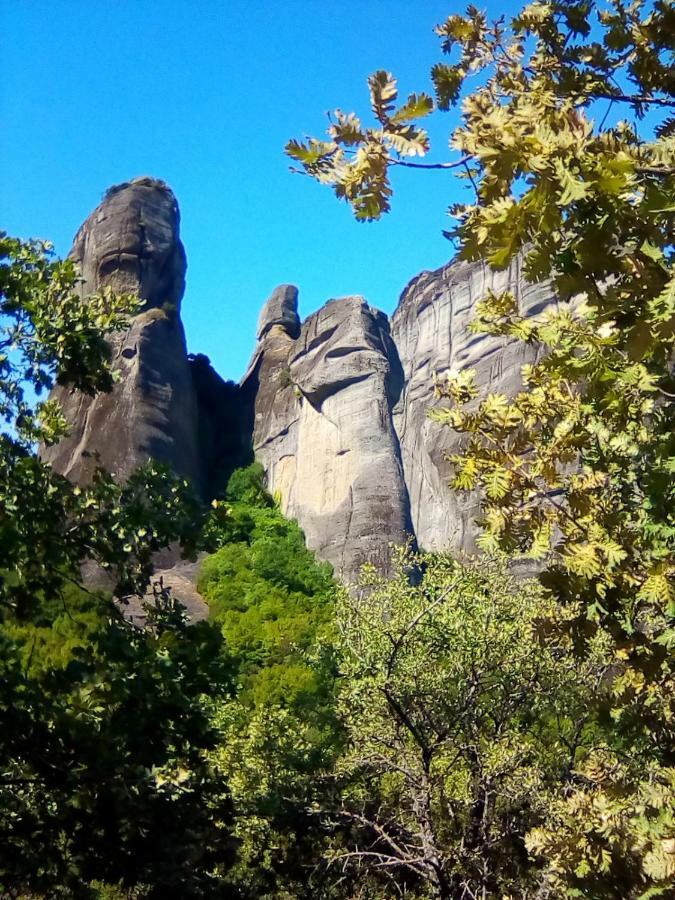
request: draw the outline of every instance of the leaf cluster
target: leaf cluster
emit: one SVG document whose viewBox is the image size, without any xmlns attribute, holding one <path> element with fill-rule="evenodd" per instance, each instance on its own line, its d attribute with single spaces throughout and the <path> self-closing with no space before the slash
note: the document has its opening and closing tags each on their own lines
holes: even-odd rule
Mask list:
<svg viewBox="0 0 675 900">
<path fill-rule="evenodd" d="M 372 113 L 377 123 L 376 127 L 366 128 L 354 113 L 345 114 L 338 108 L 330 118 L 329 141 L 310 138 L 306 142 L 290 140 L 285 149 L 288 156 L 301 164 L 305 173 L 324 183 L 332 186 L 337 197 L 351 204 L 357 220 L 366 221 L 376 219 L 389 210 L 389 198 L 392 192 L 388 176 L 388 166 L 399 164 L 407 157 L 423 156 L 429 149 L 429 135 L 415 123 L 430 113 L 434 107 L 432 98 L 424 93 L 412 94 L 397 108 L 398 91 L 396 79 L 388 72 L 380 69 L 368 78 Z"/>
<path fill-rule="evenodd" d="M 207 753 L 218 741 L 211 717 L 211 698 L 228 690 L 231 681 L 217 629 L 205 623 L 190 627 L 157 612 L 155 629 L 140 630 L 128 624 L 110 600 L 71 589 L 54 618 L 45 604 L 40 624 L 6 620 L 0 629 L 2 649 L 0 775 L 0 884 L 3 892 L 28 891 L 33 895 L 96 896 L 91 882 L 143 888 L 147 895 L 218 896 L 210 872 L 216 858 L 222 866 L 232 855 L 229 827 L 233 815 L 226 783 L 208 762 Z"/>
<path fill-rule="evenodd" d="M 47 400 L 33 408 L 32 396 L 26 394 L 26 385 L 38 396 L 56 382 L 70 385 L 88 394 L 112 388 L 113 376 L 109 366 L 109 348 L 105 337 L 124 327 L 139 304 L 131 295 L 113 295 L 110 291 L 85 297 L 79 289 L 77 270 L 71 260 L 55 260 L 48 242 L 22 241 L 0 232 L 0 419 L 10 425 L 17 439 L 52 443 L 64 434 L 65 423 L 54 404 Z"/>
</svg>

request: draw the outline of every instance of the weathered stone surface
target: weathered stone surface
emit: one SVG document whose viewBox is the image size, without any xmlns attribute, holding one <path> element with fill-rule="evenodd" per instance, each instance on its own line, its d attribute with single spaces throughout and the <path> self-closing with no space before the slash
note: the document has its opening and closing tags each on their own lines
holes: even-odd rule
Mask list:
<svg viewBox="0 0 675 900">
<path fill-rule="evenodd" d="M 237 383 L 223 380 L 217 373 L 206 356 L 198 354 L 188 357 L 196 401 L 197 421 L 197 440 L 202 476 L 201 481 L 204 496 L 209 499 L 220 495 L 230 475 L 235 468 L 247 465 L 252 462 L 250 410 Z"/>
<path fill-rule="evenodd" d="M 82 291 L 88 295 L 109 286 L 115 291 L 137 293 L 144 303 L 141 311 L 132 321 L 128 330 L 114 336 L 111 342 L 113 366 L 122 376 L 111 392 L 91 398 L 61 386 L 52 393 L 60 401 L 71 427 L 71 434 L 54 447 L 44 449 L 42 455 L 54 468 L 76 481 L 86 480 L 96 462 L 89 454 L 97 453 L 102 466 L 123 479 L 137 466 L 152 457 L 167 463 L 201 487 L 204 479 L 197 440 L 197 418 L 196 401 L 179 310 L 184 289 L 185 255 L 179 236 L 179 213 L 175 197 L 163 182 L 145 177 L 111 188 L 100 206 L 89 216 L 77 234 L 71 254 L 80 267 L 83 278 Z"/>
<path fill-rule="evenodd" d="M 430 420 L 426 411 L 434 405 L 434 375 L 442 376 L 450 370 L 475 369 L 478 387 L 511 395 L 519 389 L 521 366 L 535 359 L 536 349 L 523 343 L 470 332 L 468 326 L 474 316 L 476 303 L 491 289 L 497 291 L 508 289 L 517 297 L 521 313 L 535 315 L 553 300 L 548 286 L 527 284 L 522 277 L 519 260 L 515 260 L 507 271 L 493 272 L 483 263 L 453 262 L 435 271 L 423 273 L 409 283 L 392 318 L 392 335 L 402 364 L 404 387 L 394 411 L 394 422 L 401 446 L 403 466 L 410 499 L 412 519 L 418 543 L 426 549 L 446 549 L 471 552 L 475 549 L 476 530 L 473 521 L 478 512 L 477 495 L 452 492 L 448 487 L 452 469 L 446 457 L 461 447 L 461 437 L 450 429 Z"/>
<path fill-rule="evenodd" d="M 538 350 L 513 341 L 469 332 L 476 305 L 489 289 L 513 291 L 524 315 L 536 314 L 552 301 L 548 287 L 524 283 L 517 259 L 506 272 L 495 273 L 482 264 L 457 262 L 418 276 L 405 288 L 391 323 L 357 296 L 329 302 L 304 322 L 296 339 L 295 303 L 280 307 L 281 289 L 270 298 L 261 315 L 261 337 L 242 389 L 254 413 L 253 442 L 255 454 L 266 468 L 270 489 L 279 493 L 284 511 L 297 519 L 317 555 L 332 562 L 339 576 L 353 581 L 360 564 L 367 559 L 386 568 L 389 543 L 411 533 L 423 548 L 474 552 L 479 498 L 450 491 L 451 467 L 446 457 L 460 448 L 462 437 L 429 419 L 427 412 L 434 404 L 434 378 L 450 370 L 475 369 L 478 387 L 510 394 L 519 389 L 521 365 L 534 359 Z"/>
<path fill-rule="evenodd" d="M 185 613 L 191 623 L 207 619 L 209 615 L 209 607 L 196 588 L 200 567 L 204 554 L 195 561 L 179 560 L 174 563 L 170 558 L 168 567 L 163 567 L 160 561 L 157 565 L 150 584 L 144 596 L 133 595 L 122 599 L 119 604 L 126 618 L 140 628 L 146 627 L 148 616 L 146 604 L 152 604 L 154 600 L 153 585 L 160 586 L 169 591 L 171 596 L 185 608 Z"/>
<path fill-rule="evenodd" d="M 269 489 L 280 497 L 284 512 L 300 522 L 310 547 L 334 566 L 337 576 L 353 581 L 361 564 L 368 560 L 386 568 L 389 541 L 401 541 L 411 529 L 407 495 L 391 411 L 403 385 L 386 315 L 371 308 L 361 297 L 347 297 L 330 301 L 303 323 L 297 339 L 277 322 L 265 331 L 241 387 L 254 406 L 253 442 L 255 454 L 267 471 Z"/>
<path fill-rule="evenodd" d="M 293 285 L 281 285 L 276 287 L 261 311 L 258 322 L 257 333 L 257 339 L 261 340 L 274 326 L 280 326 L 294 339 L 298 337 L 300 330 L 300 321 L 298 313 L 298 288 Z"/>
</svg>

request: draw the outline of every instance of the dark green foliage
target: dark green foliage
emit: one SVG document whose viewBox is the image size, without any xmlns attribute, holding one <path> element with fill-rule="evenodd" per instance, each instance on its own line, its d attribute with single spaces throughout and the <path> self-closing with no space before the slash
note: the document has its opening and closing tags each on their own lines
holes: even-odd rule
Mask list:
<svg viewBox="0 0 675 900">
<path fill-rule="evenodd" d="M 57 381 L 90 393 L 112 386 L 106 335 L 125 326 L 125 316 L 136 308 L 134 299 L 106 294 L 83 298 L 76 289 L 77 274 L 72 262 L 51 261 L 47 246 L 0 237 L 0 418 L 8 428 L 0 437 L 0 896 L 18 897 L 142 896 L 168 897 L 219 896 L 211 871 L 216 860 L 224 871 L 232 857 L 231 806 L 225 782 L 207 759 L 217 742 L 211 706 L 231 688 L 232 681 L 219 630 L 207 623 L 189 627 L 171 599 L 158 592 L 144 631 L 131 626 L 108 597 L 85 590 L 80 583 L 83 564 L 108 572 L 117 594 L 145 594 L 154 553 L 174 541 L 193 548 L 202 517 L 187 485 L 161 466 L 149 465 L 121 485 L 100 469 L 88 485 L 76 486 L 54 472 L 35 455 L 35 442 L 53 443 L 66 432 L 66 424 L 55 402 L 33 403 L 29 399 Z"/>
<path fill-rule="evenodd" d="M 87 884 L 95 879 L 132 886 L 146 885 L 149 896 L 215 896 L 207 873 L 215 858 L 223 863 L 233 852 L 225 824 L 231 819 L 229 796 L 222 777 L 215 776 L 205 754 L 216 745 L 217 734 L 210 721 L 211 697 L 223 694 L 230 680 L 218 632 L 205 622 L 189 628 L 171 607 L 155 613 L 155 628 L 140 631 L 127 624 L 109 600 L 71 591 L 54 617 L 54 631 L 42 625 L 8 623 L 0 632 L 0 711 L 3 721 L 0 744 L 3 771 L 0 788 L 0 884 L 5 890 L 19 885 L 41 896 L 59 889 L 66 896 L 87 896 Z M 48 603 L 43 611 L 46 621 L 50 613 Z"/>
<path fill-rule="evenodd" d="M 205 561 L 201 570 L 199 589 L 210 605 L 213 619 L 220 624 L 229 650 L 237 661 L 247 700 L 259 704 L 272 701 L 287 706 L 311 707 L 326 692 L 322 677 L 307 657 L 318 636 L 325 635 L 332 619 L 331 591 L 334 585 L 329 564 L 319 564 L 305 545 L 304 536 L 296 522 L 285 519 L 263 487 L 263 468 L 257 463 L 233 473 L 228 484 L 225 501 L 218 503 L 208 530 L 210 540 L 223 544 L 219 550 Z"/>
</svg>

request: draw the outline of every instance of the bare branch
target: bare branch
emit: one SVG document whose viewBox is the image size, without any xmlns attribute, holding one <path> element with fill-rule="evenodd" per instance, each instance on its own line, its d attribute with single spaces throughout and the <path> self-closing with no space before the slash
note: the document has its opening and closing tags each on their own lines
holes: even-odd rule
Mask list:
<svg viewBox="0 0 675 900">
<path fill-rule="evenodd" d="M 655 105 L 670 108 L 675 108 L 675 101 L 664 98 L 641 95 L 627 95 L 619 93 L 592 91 L 589 96 L 591 100 L 600 99 L 604 99 L 636 105 Z"/>
</svg>

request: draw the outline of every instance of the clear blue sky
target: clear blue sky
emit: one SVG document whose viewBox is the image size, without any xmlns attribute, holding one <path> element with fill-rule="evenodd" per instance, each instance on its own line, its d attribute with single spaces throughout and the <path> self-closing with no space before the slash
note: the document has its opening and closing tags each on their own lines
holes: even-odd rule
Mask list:
<svg viewBox="0 0 675 900">
<path fill-rule="evenodd" d="M 329 0 L 233 2 L 225 0 L 0 0 L 0 36 L 3 72 L 0 93 L 1 226 L 12 234 L 52 239 L 60 255 L 66 254 L 78 227 L 108 186 L 144 173 L 166 179 L 178 197 L 182 216 L 182 237 L 188 254 L 188 278 L 183 313 L 190 351 L 206 353 L 224 377 L 239 379 L 253 349 L 256 317 L 263 302 L 277 283 L 292 282 L 299 286 L 303 316 L 330 298 L 356 292 L 391 313 L 406 282 L 420 271 L 446 263 L 453 249 L 440 233 L 447 225 L 446 208 L 461 192 L 450 172 L 396 172 L 394 211 L 378 224 L 359 224 L 329 190 L 304 177 L 291 175 L 282 148 L 288 138 L 321 133 L 326 111 L 338 107 L 367 112 L 366 75 L 378 67 L 397 73 L 402 94 L 428 87 L 428 69 L 441 56 L 432 27 L 464 4 L 413 0 Z M 437 159 L 446 158 L 450 118 L 442 115 L 433 130 Z M 500 15 L 506 7 L 491 0 L 492 12 Z"/>
</svg>

